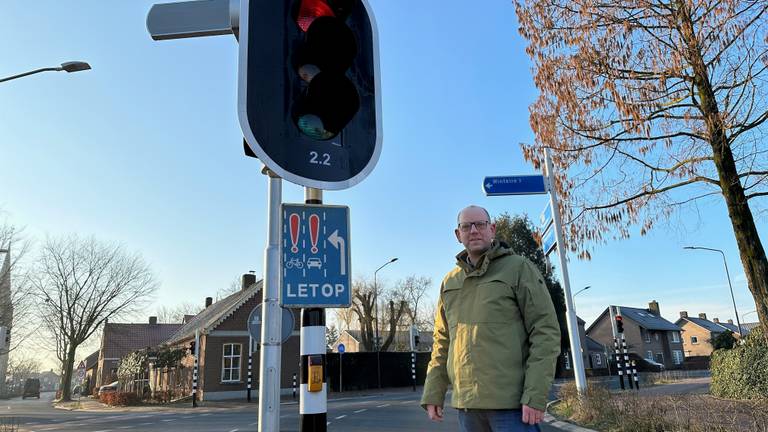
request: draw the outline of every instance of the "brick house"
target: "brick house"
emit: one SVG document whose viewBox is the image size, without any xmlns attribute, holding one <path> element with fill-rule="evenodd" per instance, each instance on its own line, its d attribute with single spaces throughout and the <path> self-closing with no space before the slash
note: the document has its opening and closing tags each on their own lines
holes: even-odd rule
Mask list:
<svg viewBox="0 0 768 432">
<path fill-rule="evenodd" d="M 99 352 L 98 350 L 87 356 L 84 361 L 85 365 L 85 374 L 83 390 L 82 394 L 87 395 L 91 395 L 96 385 L 96 377 L 98 374 L 98 368 Z"/>
<path fill-rule="evenodd" d="M 345 346 L 345 352 L 349 353 L 358 352 L 367 352 L 363 344 L 360 330 L 344 330 L 330 348 L 333 352 L 338 352 L 338 345 L 343 343 Z M 410 331 L 396 331 L 393 342 L 389 346 L 387 351 L 393 352 L 398 351 L 410 351 Z M 430 331 L 419 331 L 419 344 L 417 348 L 417 352 L 431 352 L 433 343 L 433 333 Z M 386 340 L 389 335 L 389 331 L 380 331 L 380 336 L 382 343 Z"/>
<path fill-rule="evenodd" d="M 105 323 L 103 330 L 102 339 L 97 362 L 94 385 L 97 387 L 117 381 L 117 371 L 121 358 L 135 351 L 152 347 L 160 344 L 180 328 L 182 324 L 161 324 L 157 322 L 157 317 L 151 315 L 147 323 Z"/>
<path fill-rule="evenodd" d="M 205 308 L 170 335 L 163 343 L 163 347 L 188 349 L 195 338 L 196 330 L 199 334 L 199 352 L 198 395 L 200 401 L 245 398 L 247 390 L 249 344 L 250 338 L 247 325 L 248 318 L 252 310 L 262 303 L 262 281 L 257 282 L 254 275 L 246 274 L 243 278 L 240 290 L 214 303 L 210 297 L 206 298 Z M 281 387 L 285 393 L 290 393 L 293 381 L 293 374 L 299 375 L 300 349 L 300 317 L 298 311 L 294 311 L 294 326 L 292 334 L 286 342 L 281 345 Z M 195 359 L 190 352 L 182 361 L 185 371 L 184 377 L 175 379 L 168 371 L 151 370 L 150 375 L 150 382 L 153 392 L 180 389 L 187 394 L 191 394 L 191 373 Z M 252 397 L 258 396 L 259 356 L 258 345 L 254 343 L 252 354 Z"/>
<path fill-rule="evenodd" d="M 629 352 L 664 365 L 668 369 L 681 367 L 684 360 L 683 346 L 681 334 L 682 328 L 665 319 L 660 316 L 659 304 L 655 300 L 649 303 L 648 309 L 635 308 L 623 306 L 619 307 L 623 320 L 624 334 Z M 587 336 L 613 350 L 614 342 L 609 308 L 606 308 L 596 320 L 586 329 Z"/>
<path fill-rule="evenodd" d="M 711 340 L 720 334 L 726 331 L 731 331 L 737 339 L 739 336 L 738 327 L 730 320 L 726 323 L 721 323 L 717 317 L 710 321 L 705 313 L 700 313 L 698 317 L 689 317 L 688 311 L 680 311 L 680 318 L 674 323 L 683 329 L 683 347 L 686 357 L 706 356 L 710 356 L 714 349 Z M 748 330 L 742 326 L 742 330 L 744 335 L 748 334 Z"/>
</svg>

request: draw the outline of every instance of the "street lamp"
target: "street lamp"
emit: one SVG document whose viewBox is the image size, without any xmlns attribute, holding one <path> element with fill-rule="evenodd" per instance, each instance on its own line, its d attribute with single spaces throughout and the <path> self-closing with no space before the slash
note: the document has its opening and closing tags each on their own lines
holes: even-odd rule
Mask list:
<svg viewBox="0 0 768 432">
<path fill-rule="evenodd" d="M 79 61 L 72 61 L 63 63 L 58 67 L 52 67 L 42 68 L 34 70 L 20 74 L 11 76 L 4 78 L 0 78 L 0 82 L 8 81 L 30 75 L 42 72 L 51 71 L 64 71 L 69 73 L 92 69 L 88 63 Z"/>
<path fill-rule="evenodd" d="M 691 246 L 687 246 L 683 249 L 698 250 L 706 250 L 715 252 L 719 252 L 722 256 L 729 285 L 731 295 L 738 329 L 740 336 L 743 341 L 743 334 L 736 305 L 732 286 L 726 259 L 723 251 L 719 249 L 703 247 Z"/>
<path fill-rule="evenodd" d="M 578 291 L 574 294 L 573 294 L 572 298 L 574 298 L 579 294 L 582 292 L 591 288 L 591 286 L 587 286 Z"/>
<path fill-rule="evenodd" d="M 748 315 L 754 313 L 756 313 L 756 310 L 751 310 L 753 311 L 750 311 L 742 315 L 742 318 L 744 318 Z"/>
<path fill-rule="evenodd" d="M 379 312 L 378 299 L 377 278 L 377 274 L 381 269 L 390 264 L 398 260 L 399 258 L 395 257 L 379 267 L 374 273 L 374 296 L 376 315 L 376 322 L 375 320 L 376 329 L 375 344 L 377 355 L 377 371 L 378 387 L 381 388 L 380 358 L 380 348 L 379 325 Z"/>
</svg>

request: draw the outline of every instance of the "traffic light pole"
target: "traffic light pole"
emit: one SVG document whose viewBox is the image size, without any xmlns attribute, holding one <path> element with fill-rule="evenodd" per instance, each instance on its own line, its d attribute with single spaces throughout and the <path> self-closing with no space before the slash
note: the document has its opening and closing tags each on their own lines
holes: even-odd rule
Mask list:
<svg viewBox="0 0 768 432">
<path fill-rule="evenodd" d="M 578 323 L 570 287 L 569 275 L 567 267 L 567 251 L 563 240 L 562 229 L 562 223 L 560 215 L 557 193 L 555 186 L 553 165 L 548 148 L 544 149 L 546 169 L 546 177 L 549 184 L 549 188 L 550 205 L 552 210 L 553 222 L 558 254 L 561 266 L 561 272 L 563 280 L 563 286 L 567 309 L 566 314 L 566 319 L 574 368 L 574 373 L 577 390 L 580 394 L 586 394 L 587 386 L 581 347 Z"/>
<path fill-rule="evenodd" d="M 268 244 L 265 250 L 264 261 L 264 269 L 261 339 L 259 382 L 259 403 L 258 432 L 279 432 L 280 406 L 281 333 L 282 321 L 282 313 L 279 303 L 280 251 L 280 209 L 282 201 L 282 179 L 265 167 L 262 171 L 269 178 L 268 201 Z"/>
<path fill-rule="evenodd" d="M 325 332 L 325 308 L 304 308 L 301 315 L 300 346 L 301 359 L 300 364 L 301 370 L 299 412 L 300 416 L 299 427 L 299 432 L 325 432 L 327 428 L 327 400 Z M 312 377 L 310 369 L 310 357 L 315 358 L 320 357 L 320 362 L 322 369 L 322 383 L 320 391 L 310 391 L 310 381 Z M 322 190 L 308 187 L 305 190 L 305 204 L 322 204 Z"/>
</svg>

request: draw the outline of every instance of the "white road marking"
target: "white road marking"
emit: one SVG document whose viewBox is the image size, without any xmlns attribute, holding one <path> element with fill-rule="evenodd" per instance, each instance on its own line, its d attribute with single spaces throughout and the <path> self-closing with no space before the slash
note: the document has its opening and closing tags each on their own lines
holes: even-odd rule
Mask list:
<svg viewBox="0 0 768 432">
<path fill-rule="evenodd" d="M 342 415 L 334 418 L 337 420 L 342 419 L 346 417 L 346 415 Z"/>
<path fill-rule="evenodd" d="M 236 432 L 240 430 L 238 429 L 232 429 L 232 430 L 228 432 Z"/>
<path fill-rule="evenodd" d="M 356 413 L 360 413 L 368 410 L 366 409 L 361 409 L 353 412 Z"/>
<path fill-rule="evenodd" d="M 385 404 L 377 406 L 377 408 L 381 408 L 390 406 L 392 404 Z"/>
<path fill-rule="evenodd" d="M 135 426 L 130 425 L 132 426 L 123 426 L 117 428 L 119 429 L 130 429 L 134 427 Z"/>
</svg>

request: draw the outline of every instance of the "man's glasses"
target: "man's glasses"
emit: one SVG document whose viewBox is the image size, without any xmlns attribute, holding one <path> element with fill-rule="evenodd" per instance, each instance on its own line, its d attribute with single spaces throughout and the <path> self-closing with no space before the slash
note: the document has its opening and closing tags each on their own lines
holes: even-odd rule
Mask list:
<svg viewBox="0 0 768 432">
<path fill-rule="evenodd" d="M 489 221 L 478 221 L 476 222 L 464 222 L 458 224 L 458 228 L 461 232 L 466 233 L 470 232 L 473 225 L 478 231 L 481 231 L 488 227 L 490 223 Z"/>
</svg>

